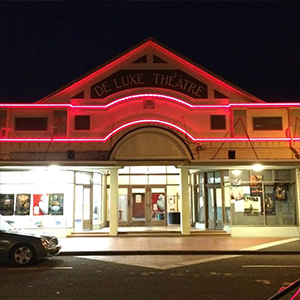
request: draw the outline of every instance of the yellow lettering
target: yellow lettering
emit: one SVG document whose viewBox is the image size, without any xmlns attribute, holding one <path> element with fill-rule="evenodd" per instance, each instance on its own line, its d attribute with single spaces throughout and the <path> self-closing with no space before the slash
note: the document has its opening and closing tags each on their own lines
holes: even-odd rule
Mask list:
<svg viewBox="0 0 300 300">
<path fill-rule="evenodd" d="M 137 80 L 138 84 L 145 84 L 144 78 L 143 77 L 143 73 L 139 73 L 138 75 L 137 73 Z"/>
<path fill-rule="evenodd" d="M 204 89 L 202 86 L 198 86 L 197 91 L 196 89 L 195 95 L 199 97 L 199 99 L 202 95 L 201 94 Z"/>
<path fill-rule="evenodd" d="M 100 85 L 95 86 L 94 89 L 98 97 L 102 96 L 105 93 L 107 93 L 111 91 L 111 89 L 108 89 L 106 80 L 105 82 L 104 82 Z"/>
<path fill-rule="evenodd" d="M 168 85 L 172 87 L 174 87 L 174 84 L 173 83 L 175 79 L 175 78 L 174 74 L 173 76 L 170 76 L 169 79 Z"/>
</svg>

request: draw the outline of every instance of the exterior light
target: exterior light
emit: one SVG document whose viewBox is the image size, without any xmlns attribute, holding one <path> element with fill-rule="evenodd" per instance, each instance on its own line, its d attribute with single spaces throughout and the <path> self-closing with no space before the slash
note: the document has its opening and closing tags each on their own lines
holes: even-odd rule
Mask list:
<svg viewBox="0 0 300 300">
<path fill-rule="evenodd" d="M 241 174 L 241 170 L 232 170 L 231 173 L 236 176 L 239 176 Z"/>
<path fill-rule="evenodd" d="M 48 166 L 47 170 L 48 168 L 48 171 L 58 171 L 59 170 L 59 166 L 57 165 L 52 165 Z"/>
<path fill-rule="evenodd" d="M 261 171 L 265 168 L 260 164 L 256 164 L 252 166 L 252 170 L 255 171 Z"/>
</svg>

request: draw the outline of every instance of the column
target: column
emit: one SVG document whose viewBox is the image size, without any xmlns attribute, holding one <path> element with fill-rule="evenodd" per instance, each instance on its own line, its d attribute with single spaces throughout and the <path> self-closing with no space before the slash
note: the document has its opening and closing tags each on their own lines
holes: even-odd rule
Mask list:
<svg viewBox="0 0 300 300">
<path fill-rule="evenodd" d="M 108 199 L 107 190 L 107 174 L 102 174 L 102 194 L 101 196 L 102 200 L 102 204 L 101 219 L 102 220 L 105 227 L 109 226 L 108 225 L 107 220 L 108 220 L 107 209 L 107 197 Z"/>
<path fill-rule="evenodd" d="M 295 201 L 297 201 L 295 209 L 299 210 L 297 212 L 297 218 L 299 221 L 300 217 L 300 168 L 297 168 L 296 171 L 296 199 L 299 199 Z"/>
<path fill-rule="evenodd" d="M 181 233 L 184 235 L 189 235 L 190 233 L 190 225 L 189 214 L 189 210 L 190 204 L 189 206 L 188 179 L 188 168 L 182 168 L 180 169 L 181 181 L 181 194 L 180 192 L 181 198 L 181 202 L 180 200 L 181 206 L 180 210 L 181 214 L 180 213 L 181 220 Z"/>
<path fill-rule="evenodd" d="M 110 170 L 110 236 L 117 236 L 118 234 L 118 170 L 117 168 L 113 168 L 111 169 Z"/>
</svg>

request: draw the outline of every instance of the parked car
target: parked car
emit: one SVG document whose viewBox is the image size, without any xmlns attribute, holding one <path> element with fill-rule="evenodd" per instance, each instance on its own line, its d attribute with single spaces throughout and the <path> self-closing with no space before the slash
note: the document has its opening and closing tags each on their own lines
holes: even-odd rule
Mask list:
<svg viewBox="0 0 300 300">
<path fill-rule="evenodd" d="M 300 300 L 300 279 L 291 284 L 287 287 L 283 287 L 279 290 L 277 294 L 267 300 Z"/>
<path fill-rule="evenodd" d="M 10 224 L 4 220 L 0 217 L 0 260 L 4 260 L 8 261 L 13 264 L 19 266 L 27 266 L 33 264 L 37 260 L 47 257 L 51 256 L 56 255 L 60 252 L 61 248 L 58 241 L 57 237 L 45 234 L 36 234 L 18 230 Z"/>
</svg>

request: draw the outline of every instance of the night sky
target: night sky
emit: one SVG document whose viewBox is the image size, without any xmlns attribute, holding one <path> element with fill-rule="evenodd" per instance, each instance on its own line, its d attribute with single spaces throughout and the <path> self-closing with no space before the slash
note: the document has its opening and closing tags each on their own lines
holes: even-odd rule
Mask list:
<svg viewBox="0 0 300 300">
<path fill-rule="evenodd" d="M 113 1 L 109 2 L 97 1 L 39 1 L 5 2 L 1 1 L 0 8 L 0 103 L 34 103 L 77 78 L 94 69 L 149 37 L 153 38 L 170 48 L 251 94 L 267 102 L 300 102 L 300 1 L 242 1 L 238 2 L 222 1 Z"/>
</svg>

